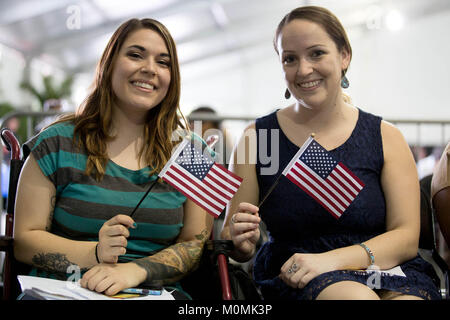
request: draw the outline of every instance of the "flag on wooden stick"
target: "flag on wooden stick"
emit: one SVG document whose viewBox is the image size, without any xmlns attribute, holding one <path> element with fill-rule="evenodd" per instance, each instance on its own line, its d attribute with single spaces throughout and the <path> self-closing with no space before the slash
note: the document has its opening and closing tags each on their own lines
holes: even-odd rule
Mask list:
<svg viewBox="0 0 450 320">
<path fill-rule="evenodd" d="M 282 174 L 312 197 L 338 220 L 344 212 L 364 187 L 364 183 L 341 162 L 336 161 L 325 148 L 324 148 L 311 136 L 303 145 L 284 170 Z"/>
</svg>

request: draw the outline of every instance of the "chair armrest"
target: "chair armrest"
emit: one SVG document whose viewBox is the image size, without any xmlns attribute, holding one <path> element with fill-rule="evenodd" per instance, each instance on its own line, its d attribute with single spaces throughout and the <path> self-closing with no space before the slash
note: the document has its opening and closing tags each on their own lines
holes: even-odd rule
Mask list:
<svg viewBox="0 0 450 320">
<path fill-rule="evenodd" d="M 435 262 L 442 273 L 443 288 L 441 288 L 441 292 L 442 296 L 443 299 L 448 300 L 450 299 L 449 276 L 450 271 L 449 267 L 442 257 L 439 254 L 436 250 L 432 250 L 432 257 L 434 261 Z"/>
<path fill-rule="evenodd" d="M 14 240 L 12 237 L 4 236 L 0 236 L 0 251 L 5 251 L 14 249 L 13 248 L 13 244 Z"/>
<path fill-rule="evenodd" d="M 0 136 L 4 144 L 8 150 L 9 151 L 11 151 L 11 159 L 16 159 L 16 160 L 20 159 L 20 145 L 18 140 L 11 129 L 7 128 L 3 128 L 0 133 Z"/>
<path fill-rule="evenodd" d="M 232 240 L 208 240 L 207 245 L 208 249 L 212 251 L 212 259 L 217 261 L 217 267 L 222 289 L 222 296 L 223 300 L 232 300 L 233 298 L 231 291 L 231 287 L 229 275 L 228 264 L 228 257 L 229 253 L 233 250 L 234 246 Z"/>
</svg>

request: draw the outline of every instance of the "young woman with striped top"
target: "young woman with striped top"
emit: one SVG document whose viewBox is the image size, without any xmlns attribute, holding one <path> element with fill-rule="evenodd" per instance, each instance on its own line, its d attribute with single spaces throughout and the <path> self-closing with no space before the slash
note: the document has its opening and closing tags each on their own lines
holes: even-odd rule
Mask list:
<svg viewBox="0 0 450 320">
<path fill-rule="evenodd" d="M 16 202 L 15 243 L 15 255 L 17 259 L 33 266 L 33 275 L 66 279 L 69 266 L 77 266 L 82 271 L 81 286 L 112 296 L 125 288 L 137 286 L 141 284 L 162 285 L 176 282 L 195 268 L 201 256 L 204 243 L 208 239 L 212 225 L 212 217 L 194 203 L 166 183 L 158 182 L 131 218 L 130 214 L 168 160 L 177 141 L 171 141 L 174 130 L 187 128 L 186 122 L 179 109 L 180 79 L 178 60 L 175 44 L 168 30 L 160 22 L 150 19 L 132 19 L 121 25 L 112 36 L 98 64 L 93 90 L 75 114 L 67 115 L 43 131 L 24 145 L 24 154 L 29 153 L 21 174 Z"/>
</svg>

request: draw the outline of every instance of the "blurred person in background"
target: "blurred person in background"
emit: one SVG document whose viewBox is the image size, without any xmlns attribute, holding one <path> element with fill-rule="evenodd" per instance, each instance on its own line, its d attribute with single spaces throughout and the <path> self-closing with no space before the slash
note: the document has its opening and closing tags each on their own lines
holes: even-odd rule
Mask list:
<svg viewBox="0 0 450 320">
<path fill-rule="evenodd" d="M 62 107 L 62 100 L 58 99 L 50 99 L 46 101 L 45 100 L 43 107 L 43 111 L 46 112 L 53 112 L 58 113 L 62 112 L 63 108 Z M 53 116 L 48 116 L 41 120 L 35 127 L 35 132 L 38 133 L 43 129 L 48 126 L 54 122 L 55 122 L 59 115 L 58 114 Z"/>
<path fill-rule="evenodd" d="M 228 167 L 231 152 L 233 147 L 233 143 L 232 138 L 227 128 L 223 126 L 221 121 L 213 120 L 195 120 L 195 116 L 207 116 L 209 115 L 216 116 L 217 114 L 216 110 L 208 106 L 201 106 L 191 111 L 188 117 L 190 129 L 200 136 L 205 140 L 212 135 L 217 135 L 219 139 L 215 145 L 215 152 L 217 152 L 216 161 L 226 167 Z M 200 129 L 197 128 L 198 125 Z"/>
</svg>

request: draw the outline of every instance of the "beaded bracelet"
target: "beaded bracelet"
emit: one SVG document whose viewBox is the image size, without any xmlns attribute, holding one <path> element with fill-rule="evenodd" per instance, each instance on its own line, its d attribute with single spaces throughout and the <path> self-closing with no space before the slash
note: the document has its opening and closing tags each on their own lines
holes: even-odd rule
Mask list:
<svg viewBox="0 0 450 320">
<path fill-rule="evenodd" d="M 370 261 L 370 265 L 369 267 L 375 264 L 375 259 L 373 254 L 369 247 L 368 247 L 363 243 L 358 244 L 363 248 L 364 248 L 368 255 L 369 255 Z"/>
</svg>

